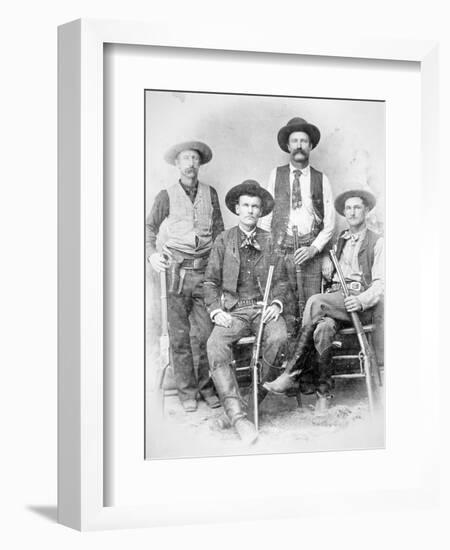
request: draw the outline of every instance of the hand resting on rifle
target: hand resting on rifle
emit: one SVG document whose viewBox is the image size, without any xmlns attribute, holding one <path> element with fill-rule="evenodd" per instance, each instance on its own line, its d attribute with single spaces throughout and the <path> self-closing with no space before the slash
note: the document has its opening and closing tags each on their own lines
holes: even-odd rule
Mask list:
<svg viewBox="0 0 450 550">
<path fill-rule="evenodd" d="M 275 303 L 267 307 L 263 321 L 266 324 L 275 319 L 276 320 L 279 316 L 281 312 L 281 307 L 277 304 Z"/>
<path fill-rule="evenodd" d="M 148 260 L 151 264 L 154 270 L 155 269 L 159 273 L 166 270 L 167 269 L 169 265 L 167 260 L 164 255 L 163 255 L 159 253 L 154 253 L 148 257 Z"/>
<path fill-rule="evenodd" d="M 347 312 L 351 313 L 352 312 L 356 312 L 362 310 L 362 305 L 358 297 L 359 296 L 350 296 L 344 299 L 344 305 L 347 311 Z"/>
<path fill-rule="evenodd" d="M 301 247 L 296 250 L 294 254 L 294 260 L 295 264 L 301 265 L 303 263 L 311 259 L 319 253 L 318 249 L 312 245 L 308 247 Z"/>
</svg>

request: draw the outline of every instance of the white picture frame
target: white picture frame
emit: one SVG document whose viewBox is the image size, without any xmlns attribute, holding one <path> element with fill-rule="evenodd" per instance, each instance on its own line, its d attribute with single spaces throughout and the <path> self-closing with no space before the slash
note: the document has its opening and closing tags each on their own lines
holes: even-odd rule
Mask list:
<svg viewBox="0 0 450 550">
<path fill-rule="evenodd" d="M 209 28 L 197 34 L 175 23 L 169 29 L 156 23 L 79 20 L 60 27 L 58 37 L 59 134 L 58 149 L 58 229 L 59 339 L 58 362 L 58 519 L 60 523 L 81 530 L 138 527 L 191 522 L 213 521 L 220 513 L 221 503 L 207 512 L 193 509 L 186 515 L 153 506 L 104 506 L 109 489 L 104 469 L 104 367 L 104 272 L 103 268 L 104 216 L 103 173 L 103 101 L 104 97 L 103 60 L 105 44 L 120 44 L 283 54 L 287 56 L 304 55 L 315 57 L 356 58 L 361 60 L 408 61 L 420 64 L 421 94 L 422 191 L 435 196 L 439 183 L 437 174 L 438 68 L 438 45 L 431 41 L 358 40 L 332 37 L 325 39 L 304 34 L 301 38 L 276 33 L 271 36 L 237 27 L 230 36 L 229 29 Z M 419 466 L 423 472 L 420 485 L 390 492 L 388 505 L 393 508 L 414 502 L 429 505 L 437 502 L 439 476 L 432 466 L 438 461 L 436 435 L 431 434 L 428 448 Z M 237 503 L 224 520 L 270 517 L 262 500 L 255 500 L 251 508 L 245 503 Z M 324 503 L 319 490 L 315 499 L 309 495 L 307 504 L 300 499 L 294 506 L 280 506 L 277 515 L 295 516 L 320 510 Z M 426 277 L 428 265 L 437 265 L 439 249 L 435 233 L 427 240 L 436 244 L 428 253 L 427 264 L 419 257 L 421 273 Z M 438 377 L 438 345 L 429 352 L 427 371 L 430 377 Z M 380 500 L 367 493 L 353 508 L 378 510 Z M 352 502 L 349 496 L 329 494 L 327 500 L 330 506 L 337 502 Z M 436 305 L 422 305 L 422 313 L 437 320 Z M 439 389 L 427 387 L 428 397 L 431 390 L 437 403 Z M 437 404 L 429 414 L 437 414 Z M 433 223 L 423 224 L 432 231 Z"/>
</svg>

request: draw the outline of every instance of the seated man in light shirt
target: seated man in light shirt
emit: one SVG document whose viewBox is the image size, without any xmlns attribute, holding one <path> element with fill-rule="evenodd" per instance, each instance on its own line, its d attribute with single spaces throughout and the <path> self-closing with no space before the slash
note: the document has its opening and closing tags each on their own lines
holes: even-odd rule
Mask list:
<svg viewBox="0 0 450 550">
<path fill-rule="evenodd" d="M 344 298 L 338 278 L 334 270 L 331 260 L 324 262 L 324 274 L 331 281 L 326 293 L 313 295 L 307 302 L 304 313 L 301 333 L 297 344 L 295 356 L 299 359 L 294 363 L 289 361 L 286 369 L 276 380 L 263 384 L 266 389 L 275 393 L 283 393 L 295 386 L 295 373 L 303 363 L 313 342 L 317 356 L 317 371 L 315 381 L 317 395 L 323 405 L 317 409 L 324 409 L 324 399 L 329 399 L 332 385 L 331 376 L 331 364 L 333 353 L 333 343 L 337 330 L 342 324 L 351 322 L 350 312 L 361 312 L 361 319 L 363 323 L 371 319 L 375 307 L 382 301 L 384 290 L 384 238 L 366 227 L 366 216 L 376 203 L 376 199 L 371 193 L 361 190 L 350 190 L 339 195 L 335 202 L 336 211 L 345 217 L 349 227 L 339 235 L 336 246 L 336 254 L 343 271 L 350 294 L 349 298 Z"/>
</svg>

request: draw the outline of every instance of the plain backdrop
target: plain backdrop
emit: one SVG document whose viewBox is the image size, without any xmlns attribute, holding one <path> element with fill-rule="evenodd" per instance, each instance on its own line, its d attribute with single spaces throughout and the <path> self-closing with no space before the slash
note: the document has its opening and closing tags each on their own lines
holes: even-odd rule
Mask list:
<svg viewBox="0 0 450 550">
<path fill-rule="evenodd" d="M 448 181 L 446 160 L 450 142 L 448 136 L 450 84 L 450 38 L 444 1 L 415 2 L 319 1 L 315 3 L 284 2 L 267 4 L 230 0 L 226 3 L 173 0 L 167 3 L 103 0 L 52 2 L 46 0 L 35 2 L 17 0 L 2 9 L 0 115 L 1 155 L 1 266 L 0 275 L 1 347 L 0 423 L 1 465 L 0 473 L 1 505 L 0 544 L 2 548 L 141 548 L 223 548 L 252 546 L 262 548 L 280 546 L 321 548 L 374 548 L 399 546 L 413 548 L 449 548 L 448 526 L 450 485 L 448 472 L 443 468 L 444 507 L 438 510 L 400 510 L 398 515 L 348 517 L 343 510 L 337 510 L 335 516 L 282 521 L 81 534 L 56 524 L 56 356 L 57 334 L 56 303 L 56 151 L 56 26 L 80 17 L 144 20 L 158 19 L 169 24 L 172 17 L 182 20 L 197 34 L 203 26 L 218 19 L 232 31 L 234 20 L 246 21 L 250 33 L 253 25 L 264 26 L 268 33 L 281 28 L 288 32 L 300 32 L 303 26 L 313 26 L 318 33 L 330 35 L 436 39 L 441 41 L 441 128 L 441 192 L 435 203 L 436 221 L 444 235 L 448 235 Z M 448 324 L 443 313 L 448 309 L 447 275 L 448 271 L 448 247 L 443 245 L 441 266 L 436 266 L 436 282 L 441 272 L 442 303 L 440 320 L 432 320 L 440 330 L 443 345 Z M 442 464 L 449 465 L 449 415 L 446 398 L 449 377 L 442 353 Z M 408 233 L 421 230 L 418 219 Z M 410 141 L 421 136 L 404 136 Z M 405 209 L 407 213 L 407 192 L 405 188 Z"/>
</svg>

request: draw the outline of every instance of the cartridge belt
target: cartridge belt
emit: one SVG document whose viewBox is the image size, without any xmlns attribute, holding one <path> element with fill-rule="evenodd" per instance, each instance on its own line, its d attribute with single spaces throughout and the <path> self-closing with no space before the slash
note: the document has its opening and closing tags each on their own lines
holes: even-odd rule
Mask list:
<svg viewBox="0 0 450 550">
<path fill-rule="evenodd" d="M 201 257 L 203 258 L 187 259 L 183 259 L 181 263 L 180 262 L 180 267 L 187 270 L 205 270 L 208 262 L 208 258 L 206 257 Z"/>
<path fill-rule="evenodd" d="M 261 305 L 261 299 L 262 301 L 261 297 L 258 301 L 258 299 L 245 299 L 239 300 L 233 308 L 233 310 L 242 308 L 246 307 L 259 306 Z"/>
<path fill-rule="evenodd" d="M 352 281 L 347 283 L 346 282 L 346 286 L 349 291 L 360 293 L 363 291 L 363 286 L 360 282 L 354 281 Z M 334 282 L 327 290 L 327 292 L 334 292 L 338 291 L 342 289 L 341 283 L 338 282 Z"/>
</svg>

